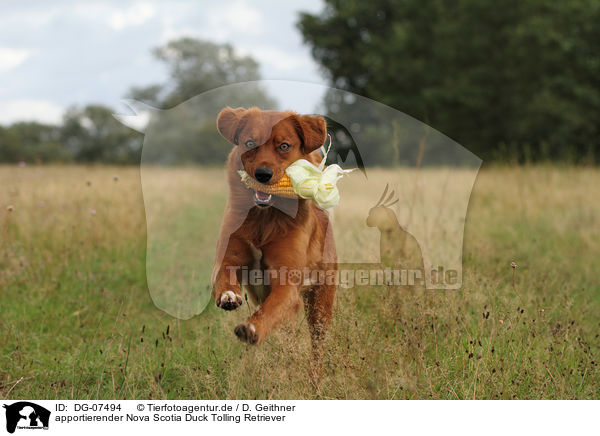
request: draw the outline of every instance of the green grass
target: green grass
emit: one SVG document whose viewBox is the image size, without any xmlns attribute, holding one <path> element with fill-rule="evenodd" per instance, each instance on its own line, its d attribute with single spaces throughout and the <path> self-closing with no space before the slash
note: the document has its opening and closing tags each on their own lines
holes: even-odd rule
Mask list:
<svg viewBox="0 0 600 436">
<path fill-rule="evenodd" d="M 74 167 L 0 168 L 0 398 L 59 399 L 108 398 L 290 398 L 488 399 L 501 398 L 559 399 L 599 397 L 600 321 L 600 171 L 592 168 L 546 167 L 486 168 L 480 172 L 471 198 L 465 231 L 463 288 L 455 291 L 392 291 L 385 288 L 338 290 L 333 327 L 328 338 L 324 376 L 317 386 L 308 378 L 310 347 L 303 313 L 256 348 L 238 343 L 232 328 L 249 314 L 246 304 L 232 314 L 217 310 L 211 302 L 203 313 L 189 320 L 175 319 L 155 307 L 146 284 L 146 227 L 139 169 Z M 160 198 L 180 211 L 185 227 L 206 223 L 199 233 L 212 235 L 221 216 L 225 187 L 210 181 L 223 178 L 221 170 L 186 169 L 150 170 Z M 197 252 L 204 271 L 209 268 L 215 248 L 210 237 Z M 188 208 L 201 195 L 207 195 L 215 208 Z M 512 260 L 518 264 L 513 283 Z M 387 173 L 381 169 L 374 177 L 384 177 Z M 182 190 L 172 196 L 174 186 Z"/>
</svg>

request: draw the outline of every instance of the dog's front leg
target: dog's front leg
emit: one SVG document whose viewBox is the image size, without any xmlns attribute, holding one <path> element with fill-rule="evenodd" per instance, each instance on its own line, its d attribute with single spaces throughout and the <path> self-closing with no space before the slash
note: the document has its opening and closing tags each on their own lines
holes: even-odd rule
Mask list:
<svg viewBox="0 0 600 436">
<path fill-rule="evenodd" d="M 271 292 L 261 307 L 246 322 L 239 325 L 235 328 L 235 333 L 240 340 L 253 344 L 259 344 L 269 333 L 272 329 L 296 313 L 300 307 L 300 301 L 298 287 L 294 285 L 272 285 Z"/>
<path fill-rule="evenodd" d="M 246 322 L 239 325 L 235 328 L 235 333 L 240 340 L 253 344 L 259 344 L 273 328 L 285 321 L 295 314 L 301 306 L 300 291 L 299 293 L 302 267 L 293 265 L 303 265 L 302 253 L 287 255 L 287 259 L 281 255 L 282 251 L 272 247 L 265 247 L 262 252 L 266 263 L 271 271 L 276 273 L 269 275 L 271 291 L 260 308 Z"/>
<path fill-rule="evenodd" d="M 300 307 L 300 302 L 298 286 L 292 285 L 288 285 L 272 284 L 271 292 L 259 310 L 250 317 L 247 322 L 238 325 L 235 329 L 235 333 L 240 340 L 253 344 L 258 344 L 265 338 L 272 329 L 296 313 Z"/>
<path fill-rule="evenodd" d="M 213 287 L 212 293 L 216 306 L 226 310 L 233 310 L 242 305 L 243 301 L 239 279 L 241 267 L 248 265 L 252 262 L 253 257 L 250 246 L 242 239 L 235 236 L 231 235 L 222 261 L 219 267 Z"/>
</svg>

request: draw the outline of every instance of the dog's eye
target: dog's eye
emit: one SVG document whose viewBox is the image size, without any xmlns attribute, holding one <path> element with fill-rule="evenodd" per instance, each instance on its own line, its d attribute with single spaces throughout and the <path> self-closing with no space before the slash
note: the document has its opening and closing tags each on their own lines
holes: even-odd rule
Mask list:
<svg viewBox="0 0 600 436">
<path fill-rule="evenodd" d="M 287 143 L 281 143 L 279 147 L 280 150 L 285 152 L 289 150 L 290 149 L 290 145 Z"/>
<path fill-rule="evenodd" d="M 245 147 L 246 149 L 250 149 L 255 147 L 255 142 L 253 140 L 249 140 L 245 142 Z"/>
</svg>

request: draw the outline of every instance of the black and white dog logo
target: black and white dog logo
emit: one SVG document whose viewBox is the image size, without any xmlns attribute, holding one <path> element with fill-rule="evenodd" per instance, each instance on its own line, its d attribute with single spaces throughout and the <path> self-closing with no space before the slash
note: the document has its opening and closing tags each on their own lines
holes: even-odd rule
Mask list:
<svg viewBox="0 0 600 436">
<path fill-rule="evenodd" d="M 22 429 L 48 429 L 50 416 L 51 412 L 43 407 L 31 402 L 22 401 L 7 405 L 2 406 L 6 409 L 6 428 L 9 433 L 14 433 L 17 428 Z"/>
</svg>

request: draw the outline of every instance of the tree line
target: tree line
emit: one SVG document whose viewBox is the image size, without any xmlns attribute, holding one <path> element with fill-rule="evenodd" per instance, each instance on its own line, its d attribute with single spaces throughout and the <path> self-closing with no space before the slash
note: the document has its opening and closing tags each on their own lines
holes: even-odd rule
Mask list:
<svg viewBox="0 0 600 436">
<path fill-rule="evenodd" d="M 297 26 L 331 86 L 373 99 L 420 120 L 446 135 L 487 161 L 565 161 L 573 163 L 595 163 L 600 155 L 600 6 L 600 0 L 566 0 L 559 2 L 540 0 L 436 0 L 425 2 L 417 0 L 325 0 L 324 9 L 316 14 L 300 13 Z M 60 126 L 22 122 L 0 128 L 0 162 L 24 161 L 134 164 L 140 161 L 143 136 L 113 118 L 114 109 L 99 104 L 68 109 Z M 169 67 L 170 76 L 166 83 L 132 88 L 127 96 L 161 109 L 171 108 L 205 91 L 227 84 L 260 79 L 258 63 L 250 57 L 238 55 L 230 45 L 183 38 L 154 49 L 154 56 Z M 215 163 L 224 161 L 228 149 L 219 145 L 214 125 L 180 117 L 163 121 L 156 130 L 161 142 L 176 151 L 169 158 L 169 163 L 195 162 Z M 332 92 L 325 96 L 321 105 L 323 114 L 335 119 L 336 112 L 358 110 Z M 380 165 L 395 164 L 393 144 L 383 142 L 369 161 Z M 248 100 L 273 106 L 273 100 L 264 89 L 258 87 L 249 91 Z M 387 121 L 378 119 L 377 114 L 360 113 L 370 124 L 374 136 L 391 126 L 376 126 Z M 190 137 L 205 144 L 201 149 L 189 147 Z"/>
</svg>

